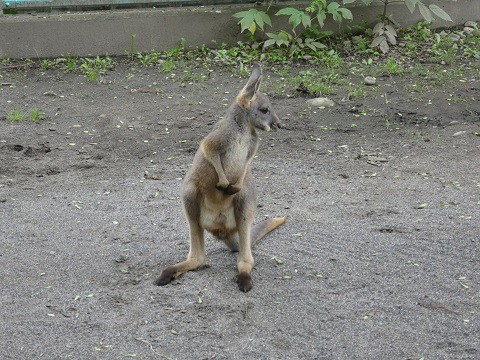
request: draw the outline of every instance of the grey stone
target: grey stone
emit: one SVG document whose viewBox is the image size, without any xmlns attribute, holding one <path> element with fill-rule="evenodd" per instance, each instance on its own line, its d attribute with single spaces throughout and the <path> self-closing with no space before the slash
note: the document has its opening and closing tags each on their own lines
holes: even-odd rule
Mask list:
<svg viewBox="0 0 480 360">
<path fill-rule="evenodd" d="M 478 23 L 474 21 L 469 21 L 465 22 L 464 26 L 467 27 L 477 28 L 478 27 Z"/>
<path fill-rule="evenodd" d="M 376 78 L 374 77 L 368 76 L 364 78 L 364 81 L 366 85 L 375 85 L 376 83 Z"/>
<path fill-rule="evenodd" d="M 330 99 L 322 97 L 317 97 L 319 98 L 315 98 L 307 100 L 307 104 L 311 106 L 320 107 L 330 107 L 335 105 L 334 101 Z"/>
</svg>

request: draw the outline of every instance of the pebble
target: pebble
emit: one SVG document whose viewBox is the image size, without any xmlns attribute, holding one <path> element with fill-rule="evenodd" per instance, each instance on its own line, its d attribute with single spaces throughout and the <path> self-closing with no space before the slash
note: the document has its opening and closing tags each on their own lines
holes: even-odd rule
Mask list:
<svg viewBox="0 0 480 360">
<path fill-rule="evenodd" d="M 375 85 L 376 83 L 376 78 L 374 77 L 368 76 L 364 78 L 364 81 L 366 85 Z"/>
<path fill-rule="evenodd" d="M 307 104 L 311 106 L 320 107 L 330 107 L 335 105 L 334 101 L 330 99 L 322 97 L 318 97 L 320 98 L 315 98 L 307 100 Z"/>
<path fill-rule="evenodd" d="M 467 131 L 460 131 L 455 133 L 451 136 L 455 136 L 454 137 L 462 135 L 467 133 Z"/>
<path fill-rule="evenodd" d="M 453 40 L 451 41 L 457 42 L 459 41 L 461 37 L 460 36 L 460 35 L 452 33 L 450 35 L 449 33 L 449 37 Z"/>
<path fill-rule="evenodd" d="M 474 21 L 469 21 L 465 22 L 464 26 L 467 27 L 476 28 L 478 27 L 478 23 Z"/>
<path fill-rule="evenodd" d="M 476 30 L 472 27 L 464 27 L 463 30 L 465 33 L 469 35 L 470 34 L 474 32 Z"/>
</svg>

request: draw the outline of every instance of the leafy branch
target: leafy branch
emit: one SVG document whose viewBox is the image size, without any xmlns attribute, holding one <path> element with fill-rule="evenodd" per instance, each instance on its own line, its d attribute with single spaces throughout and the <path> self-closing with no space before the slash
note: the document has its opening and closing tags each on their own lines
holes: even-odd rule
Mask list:
<svg viewBox="0 0 480 360">
<path fill-rule="evenodd" d="M 264 11 L 253 9 L 236 13 L 232 16 L 238 18 L 242 33 L 247 32 L 252 38 L 258 30 L 264 32 L 267 38 L 263 43 L 264 49 L 273 46 L 288 48 L 290 55 L 307 50 L 315 52 L 325 47 L 319 40 L 328 32 L 318 32 L 318 27 L 323 28 L 327 17 L 332 17 L 335 22 L 340 23 L 345 20 L 353 20 L 352 11 L 340 5 L 340 1 L 312 0 L 309 6 L 302 10 L 291 7 L 286 7 L 279 10 L 274 16 L 288 16 L 288 21 L 291 28 L 273 32 L 265 32 L 265 25 L 272 27 L 271 17 Z M 452 21 L 449 15 L 437 5 L 433 4 L 427 6 L 420 0 L 383 0 L 383 13 L 378 15 L 381 20 L 373 29 L 374 38 L 370 46 L 374 48 L 379 47 L 384 54 L 390 50 L 390 45 L 396 45 L 397 33 L 394 27 L 394 22 L 391 16 L 387 14 L 389 4 L 400 3 L 405 4 L 412 14 L 418 9 L 423 18 L 429 23 L 433 21 L 435 16 L 447 21 Z M 360 2 L 367 6 L 372 4 L 374 0 L 342 0 L 343 5 L 347 5 Z"/>
</svg>

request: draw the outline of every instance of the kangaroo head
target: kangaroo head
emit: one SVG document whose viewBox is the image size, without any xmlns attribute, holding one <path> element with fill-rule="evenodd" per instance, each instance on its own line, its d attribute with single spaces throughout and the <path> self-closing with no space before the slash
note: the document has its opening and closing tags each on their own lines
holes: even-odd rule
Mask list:
<svg viewBox="0 0 480 360">
<path fill-rule="evenodd" d="M 237 105 L 247 110 L 248 121 L 256 128 L 267 131 L 283 127 L 268 98 L 259 91 L 262 79 L 262 70 L 260 64 L 255 64 L 252 69 L 251 75 L 245 86 L 237 96 L 236 101 Z"/>
</svg>

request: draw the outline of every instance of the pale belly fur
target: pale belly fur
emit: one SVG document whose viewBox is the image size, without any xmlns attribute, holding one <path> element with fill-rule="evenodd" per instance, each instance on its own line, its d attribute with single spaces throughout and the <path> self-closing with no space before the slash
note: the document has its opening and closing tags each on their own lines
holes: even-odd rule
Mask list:
<svg viewBox="0 0 480 360">
<path fill-rule="evenodd" d="M 223 206 L 219 206 L 217 202 L 214 207 L 213 204 L 209 204 L 206 199 L 201 207 L 200 214 L 200 223 L 202 227 L 208 231 L 213 232 L 229 232 L 234 231 L 237 227 L 235 218 L 234 213 L 234 208 L 232 202 L 229 202 Z"/>
</svg>

